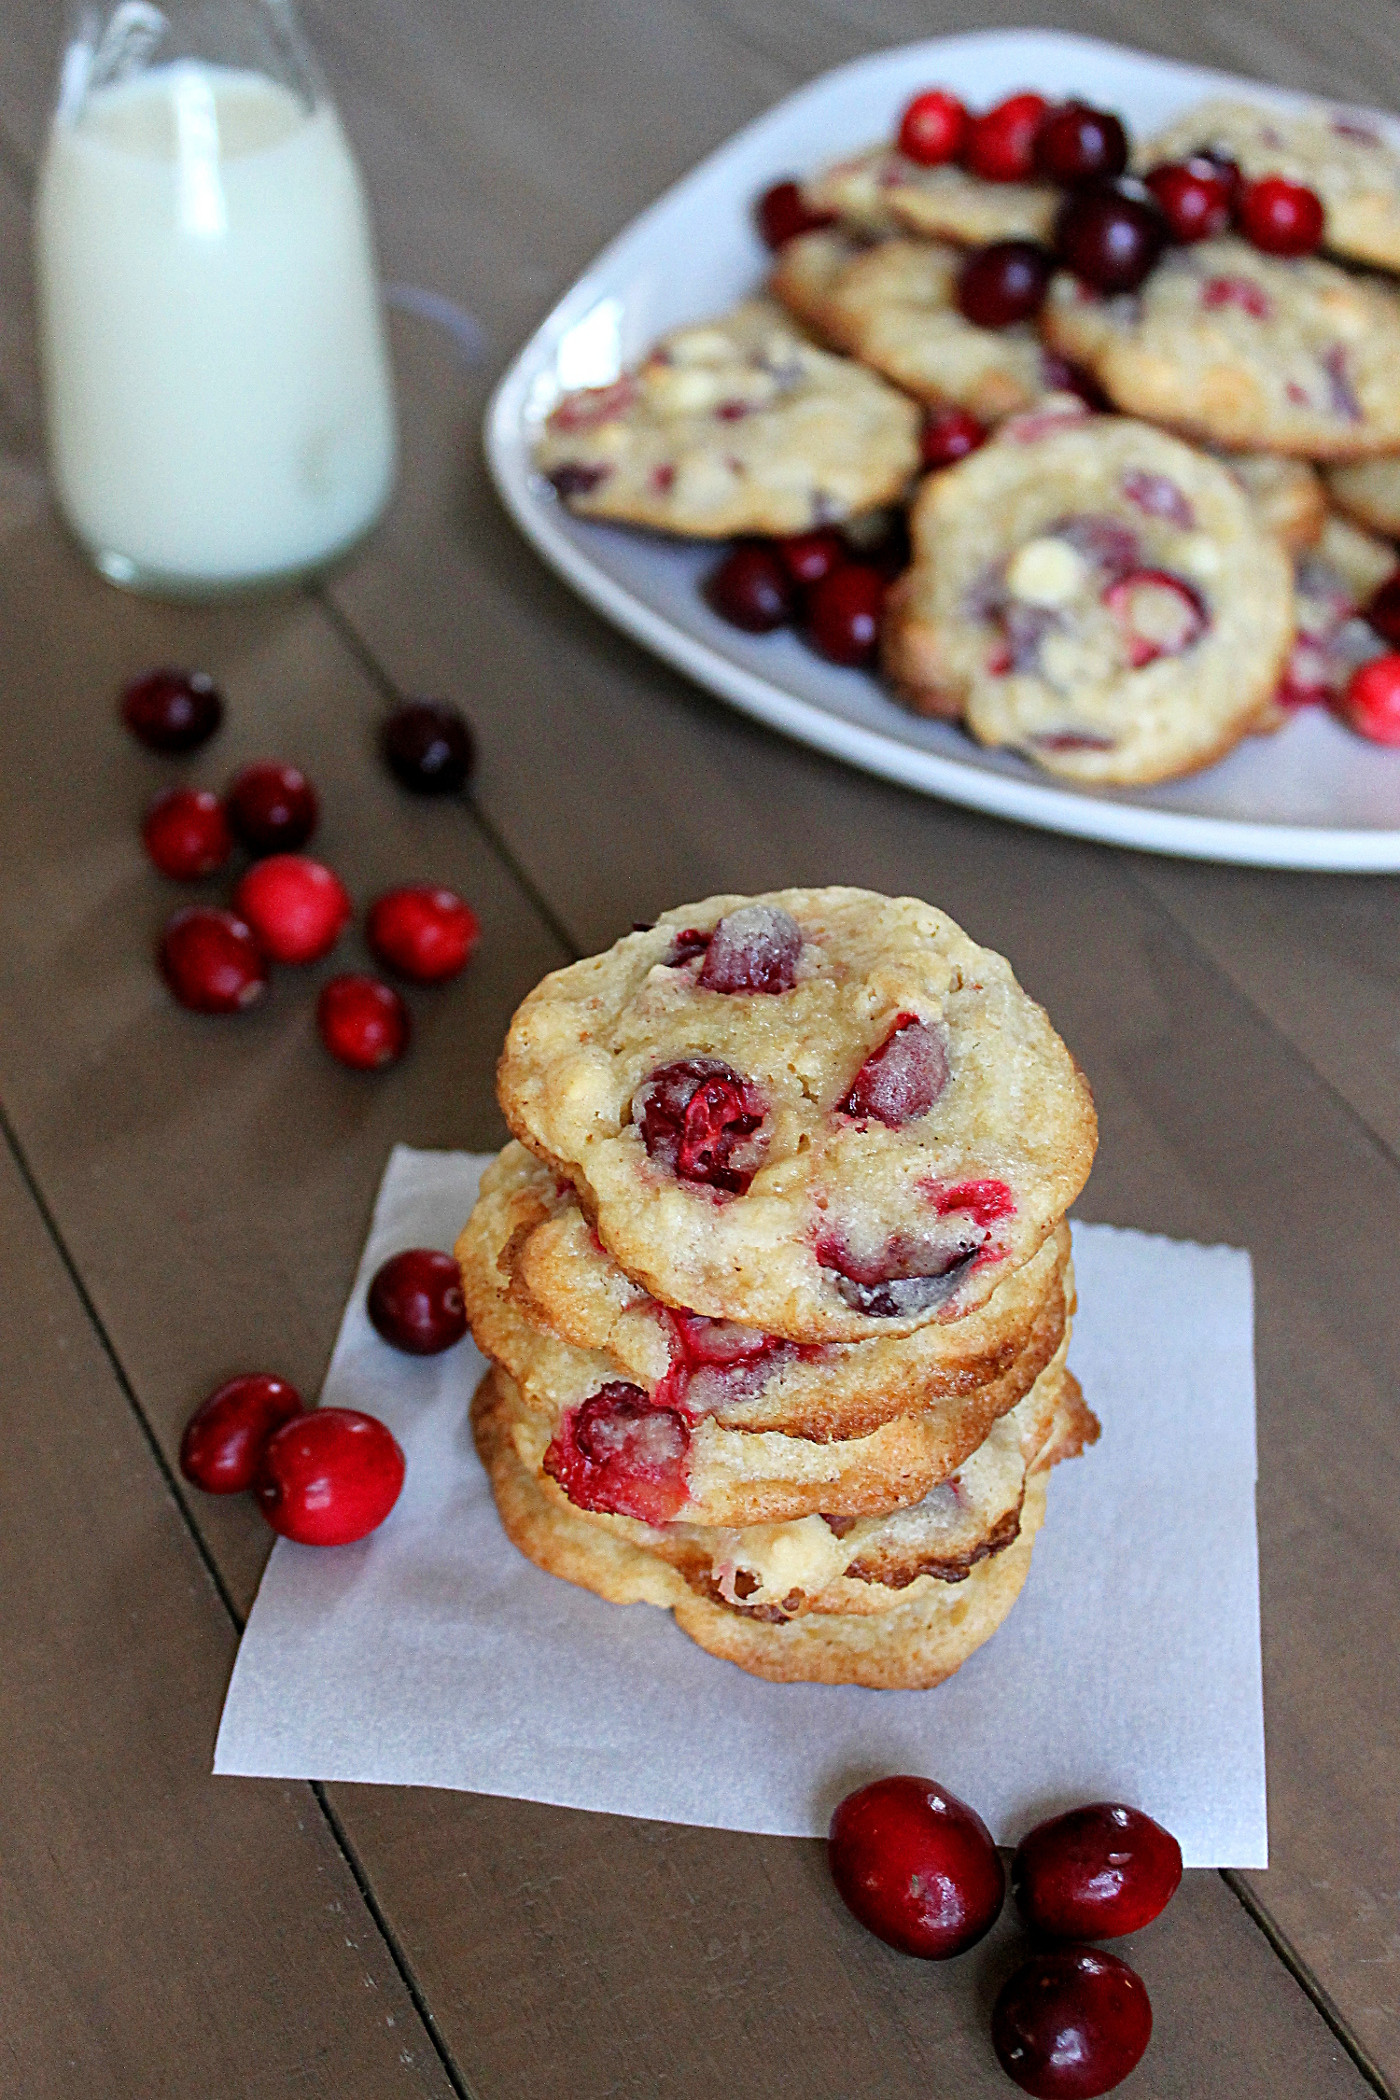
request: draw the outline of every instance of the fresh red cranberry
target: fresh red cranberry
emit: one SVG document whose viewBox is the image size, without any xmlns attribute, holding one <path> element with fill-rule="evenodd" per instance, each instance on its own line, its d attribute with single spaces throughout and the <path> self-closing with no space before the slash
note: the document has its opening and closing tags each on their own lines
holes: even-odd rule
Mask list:
<svg viewBox="0 0 1400 2100">
<path fill-rule="evenodd" d="M 718 616 L 749 633 L 767 633 L 789 622 L 796 607 L 792 579 L 780 555 L 770 546 L 748 542 L 737 545 L 712 573 L 705 584 L 705 595 Z"/>
<path fill-rule="evenodd" d="M 999 2062 L 1010 2077 L 1036 2100 L 1091 2100 L 1118 2085 L 1137 2065 L 1149 2044 L 1152 2028 L 1151 2004 L 1144 1984 L 1131 1968 L 1115 1956 L 1086 1948 L 1035 1954 L 1017 1969 L 1002 1988 L 993 2011 L 992 2038 Z"/>
<path fill-rule="evenodd" d="M 1054 233 L 1055 249 L 1061 260 L 1082 280 L 1101 292 L 1120 293 L 1137 289 L 1155 265 L 1165 240 L 1168 225 L 1157 206 L 1104 184 L 1069 193 L 1057 214 Z"/>
<path fill-rule="evenodd" d="M 1043 1822 L 1023 1838 L 1012 1860 L 1011 1881 L 1012 1894 L 1028 1927 L 1051 1938 L 1069 1940 L 1100 1940 L 1135 1932 L 1155 1920 L 1181 1883 L 1182 1860 L 1176 1839 L 1144 1812 L 1115 1803 L 1094 1803 Z"/>
<path fill-rule="evenodd" d="M 299 1391 L 287 1381 L 271 1374 L 248 1374 L 226 1381 L 200 1405 L 188 1422 L 180 1445 L 179 1464 L 184 1477 L 209 1493 L 226 1494 L 246 1490 L 254 1484 L 264 1448 L 270 1436 L 288 1419 L 305 1411 Z"/>
<path fill-rule="evenodd" d="M 1162 570 L 1138 569 L 1120 578 L 1105 591 L 1103 601 L 1120 626 L 1132 668 L 1140 668 L 1164 656 L 1176 656 L 1194 644 L 1210 625 L 1203 602 L 1193 587 L 1183 579 Z"/>
<path fill-rule="evenodd" d="M 935 89 L 920 94 L 909 103 L 902 116 L 897 136 L 898 148 L 907 158 L 921 165 L 932 166 L 955 160 L 962 150 L 968 127 L 968 114 L 962 102 L 947 91 Z"/>
<path fill-rule="evenodd" d="M 854 563 L 833 572 L 812 590 L 806 607 L 809 638 L 818 651 L 838 664 L 860 668 L 873 662 L 878 649 L 880 617 L 886 588 L 885 579 L 874 565 Z"/>
<path fill-rule="evenodd" d="M 780 994 L 794 986 L 803 937 L 799 925 L 785 910 L 773 905 L 754 903 L 737 908 L 720 919 L 708 944 L 698 982 L 705 989 L 722 993 Z"/>
<path fill-rule="evenodd" d="M 896 1128 L 929 1112 L 947 1083 L 949 1069 L 945 1046 L 939 1033 L 912 1014 L 901 1014 L 883 1043 L 866 1058 L 839 1112 L 858 1118 L 873 1118 Z"/>
<path fill-rule="evenodd" d="M 326 866 L 302 855 L 289 853 L 261 859 L 245 872 L 234 893 L 234 906 L 250 924 L 265 953 L 275 962 L 304 965 L 330 952 L 352 915 L 351 900 L 339 878 Z"/>
<path fill-rule="evenodd" d="M 390 714 L 382 729 L 381 748 L 387 765 L 401 785 L 418 794 L 429 795 L 452 793 L 463 787 L 474 769 L 475 749 L 471 728 L 458 710 L 443 702 L 416 700 L 402 704 Z"/>
<path fill-rule="evenodd" d="M 989 435 L 986 427 L 966 409 L 950 406 L 929 411 L 925 421 L 921 437 L 921 452 L 924 465 L 932 471 L 955 463 L 980 447 Z"/>
<path fill-rule="evenodd" d="M 1400 654 L 1387 654 L 1362 665 L 1351 677 L 1341 704 L 1342 715 L 1354 729 L 1371 740 L 1390 745 L 1400 744 Z"/>
<path fill-rule="evenodd" d="M 1126 169 L 1128 154 L 1126 133 L 1118 116 L 1087 104 L 1072 101 L 1046 112 L 1035 138 L 1034 155 L 1036 172 L 1045 180 L 1068 187 L 1091 180 L 1116 178 Z"/>
<path fill-rule="evenodd" d="M 579 1407 L 566 1413 L 544 1457 L 544 1469 L 578 1508 L 627 1516 L 658 1526 L 675 1520 L 687 1500 L 686 1461 L 690 1437 L 685 1421 L 675 1409 L 656 1404 L 641 1388 L 619 1380 L 606 1384 Z"/>
<path fill-rule="evenodd" d="M 370 1285 L 366 1307 L 372 1325 L 384 1340 L 405 1353 L 424 1356 L 438 1354 L 457 1343 L 466 1332 L 467 1324 L 459 1271 L 453 1256 L 429 1248 L 407 1249 L 380 1265 Z"/>
<path fill-rule="evenodd" d="M 905 1953 L 936 1960 L 952 1958 L 978 1942 L 996 1921 L 1004 1901 L 1005 1874 L 997 1851 L 984 1821 L 960 1799 L 928 1779 L 897 1775 L 874 1782 L 848 1795 L 836 1808 L 828 1835 L 828 1860 L 837 1890 L 857 1919 L 875 1935 Z"/>
<path fill-rule="evenodd" d="M 157 956 L 164 978 L 178 1002 L 194 1011 L 215 1014 L 236 1013 L 253 1004 L 266 991 L 268 964 L 248 925 L 233 912 L 206 906 L 188 906 L 177 912 L 167 924 Z"/>
<path fill-rule="evenodd" d="M 839 533 L 828 528 L 780 539 L 774 543 L 774 550 L 793 583 L 803 590 L 809 589 L 851 558 L 848 546 Z"/>
<path fill-rule="evenodd" d="M 349 973 L 332 978 L 323 986 L 317 1002 L 317 1025 L 324 1046 L 339 1062 L 358 1070 L 379 1070 L 396 1062 L 407 1049 L 411 1034 L 411 1017 L 401 997 L 391 987 L 368 975 Z"/>
<path fill-rule="evenodd" d="M 834 222 L 835 213 L 816 211 L 807 205 L 797 182 L 789 179 L 773 184 L 759 199 L 754 210 L 760 233 L 769 248 L 775 251 L 797 236 L 828 226 Z"/>
<path fill-rule="evenodd" d="M 175 787 L 158 796 L 150 806 L 143 823 L 142 838 L 148 856 L 161 873 L 178 880 L 194 880 L 219 871 L 232 852 L 233 840 L 220 799 L 208 791 Z"/>
<path fill-rule="evenodd" d="M 1233 217 L 1243 183 L 1242 172 L 1236 160 L 1222 148 L 1207 146 L 1195 149 L 1188 157 L 1187 165 L 1209 171 L 1225 184 Z"/>
<path fill-rule="evenodd" d="M 1324 225 L 1323 205 L 1313 189 L 1280 176 L 1269 176 L 1242 186 L 1236 210 L 1241 230 L 1254 245 L 1266 253 L 1288 257 L 1299 257 L 1311 254 L 1321 243 Z"/>
<path fill-rule="evenodd" d="M 1188 244 L 1225 233 L 1231 220 L 1233 187 L 1228 177 L 1211 162 L 1196 159 L 1184 162 L 1162 164 L 1148 173 L 1144 181 L 1165 216 L 1173 241 Z"/>
<path fill-rule="evenodd" d="M 265 1518 L 277 1533 L 308 1546 L 346 1545 L 367 1536 L 383 1522 L 397 1501 L 405 1475 L 405 1459 L 401 1448 L 383 1422 L 357 1410 L 324 1406 L 291 1419 L 273 1434 L 264 1448 L 256 1486 L 257 1500 Z"/>
<path fill-rule="evenodd" d="M 702 1057 L 677 1061 L 653 1071 L 632 1096 L 631 1114 L 649 1157 L 681 1178 L 740 1195 L 747 1189 L 755 1170 L 742 1141 L 756 1133 L 763 1119 L 763 1104 L 757 1090 L 729 1066 L 718 1059 Z"/>
<path fill-rule="evenodd" d="M 1042 306 L 1054 266 L 1049 253 L 1032 241 L 1013 239 L 993 243 L 971 252 L 960 269 L 957 284 L 957 304 L 963 316 L 981 328 L 998 329 L 1031 318 Z"/>
<path fill-rule="evenodd" d="M 386 892 L 373 903 L 366 918 L 365 935 L 368 946 L 379 962 L 418 983 L 440 983 L 456 975 L 471 957 L 479 937 L 479 923 L 472 909 L 455 893 L 441 886 L 411 885 Z"/>
<path fill-rule="evenodd" d="M 316 828 L 319 812 L 317 797 L 309 780 L 297 767 L 272 760 L 252 764 L 237 775 L 226 793 L 226 808 L 233 831 L 242 844 L 255 855 L 295 851 L 305 844 Z"/>
<path fill-rule="evenodd" d="M 1377 634 L 1394 649 L 1400 649 L 1400 567 L 1377 588 L 1365 608 L 1363 616 Z"/>
<path fill-rule="evenodd" d="M 206 674 L 164 667 L 128 684 L 122 695 L 120 711 L 123 722 L 134 737 L 148 749 L 168 755 L 185 753 L 201 746 L 215 734 L 223 719 L 223 700 L 212 679 Z"/>
<path fill-rule="evenodd" d="M 1036 139 L 1047 108 L 1044 98 L 1034 93 L 1019 93 L 1008 98 L 981 115 L 970 118 L 963 150 L 963 164 L 972 172 L 991 182 L 1031 181 L 1034 177 Z"/>
</svg>

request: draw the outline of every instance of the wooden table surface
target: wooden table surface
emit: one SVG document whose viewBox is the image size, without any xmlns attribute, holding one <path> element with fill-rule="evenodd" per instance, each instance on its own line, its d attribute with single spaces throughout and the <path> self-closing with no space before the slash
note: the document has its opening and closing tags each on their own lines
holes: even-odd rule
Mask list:
<svg viewBox="0 0 1400 2100">
<path fill-rule="evenodd" d="M 121 595 L 90 575 L 56 526 L 43 480 L 29 291 L 28 204 L 60 36 L 53 0 L 9 0 L 0 48 L 0 1234 L 0 1742 L 0 2091 L 34 2100 L 361 2100 L 361 2096 L 898 2100 L 1008 2094 L 986 2038 L 987 2011 L 1015 1935 L 949 1968 L 908 1962 L 861 1933 L 832 1896 L 818 1845 L 647 1824 L 445 1792 L 212 1780 L 219 1703 L 269 1539 L 251 1505 L 199 1497 L 173 1470 L 190 1407 L 230 1370 L 268 1363 L 317 1390 L 390 1143 L 493 1147 L 503 1136 L 490 1078 L 511 1008 L 542 972 L 672 903 L 720 890 L 839 880 L 928 896 L 1015 963 L 1091 1076 L 1103 1135 L 1084 1215 L 1252 1249 L 1257 1273 L 1262 1593 L 1272 1867 L 1258 1874 L 1191 1873 L 1169 1917 L 1127 1949 L 1152 1991 L 1157 2037 L 1125 2095 L 1400 2094 L 1400 1784 L 1394 1624 L 1399 1572 L 1400 959 L 1393 880 L 1258 873 L 1143 858 L 997 824 L 847 771 L 728 712 L 608 630 L 538 564 L 493 500 L 477 436 L 488 389 L 522 337 L 604 240 L 700 155 L 803 78 L 864 50 L 943 30 L 1034 19 L 1361 100 L 1400 103 L 1400 17 L 1386 1 L 1221 0 L 1202 13 L 1130 0 L 990 0 L 592 0 L 317 0 L 303 8 L 368 176 L 388 280 L 440 292 L 480 317 L 489 355 L 474 366 L 427 320 L 393 319 L 405 462 L 393 511 L 365 549 L 322 589 L 222 611 L 177 610 Z M 175 1010 L 149 960 L 171 894 L 139 852 L 139 810 L 173 776 L 216 785 L 246 758 L 273 753 L 304 762 L 323 792 L 323 847 L 359 899 L 412 872 L 460 887 L 486 928 L 479 960 L 450 990 L 415 1001 L 419 1037 L 403 1066 L 371 1082 L 334 1067 L 315 1044 L 306 979 L 283 972 L 265 1006 L 232 1025 Z M 409 691 L 449 695 L 472 714 L 483 754 L 472 801 L 422 805 L 398 792 L 374 756 L 384 706 Z M 178 767 L 142 754 L 114 724 L 120 683 L 161 660 L 210 668 L 231 704 L 218 742 Z M 1210 1569 L 1182 1569 L 1210 1610 Z"/>
</svg>

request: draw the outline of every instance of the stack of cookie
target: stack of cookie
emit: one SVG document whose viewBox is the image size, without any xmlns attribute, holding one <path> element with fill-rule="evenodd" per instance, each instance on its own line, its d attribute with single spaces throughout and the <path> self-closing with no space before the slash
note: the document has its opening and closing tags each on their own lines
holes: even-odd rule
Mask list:
<svg viewBox="0 0 1400 2100">
<path fill-rule="evenodd" d="M 1050 1467 L 1099 1433 L 1065 1361 L 1075 1291 L 1065 1213 L 1089 1173 L 1097 1129 L 1087 1085 L 1044 1013 L 1018 986 L 1007 964 L 926 904 L 837 888 L 707 899 L 543 981 L 515 1015 L 499 1070 L 501 1104 L 516 1138 L 490 1170 L 457 1250 L 473 1333 L 493 1365 L 473 1404 L 474 1428 L 506 1531 L 536 1563 L 613 1601 L 657 1603 L 704 1647 L 764 1677 L 907 1687 L 939 1683 L 996 1629 L 1025 1581 Z"/>
</svg>

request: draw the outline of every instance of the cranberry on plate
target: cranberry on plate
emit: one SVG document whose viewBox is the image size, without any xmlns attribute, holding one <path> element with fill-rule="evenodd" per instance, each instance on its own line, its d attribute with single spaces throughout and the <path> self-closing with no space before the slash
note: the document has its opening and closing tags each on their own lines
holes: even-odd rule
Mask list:
<svg viewBox="0 0 1400 2100">
<path fill-rule="evenodd" d="M 1021 1841 L 1012 1860 L 1011 1891 L 1023 1918 L 1032 1929 L 1057 1939 L 1082 1940 L 1111 1938 L 1138 1931 L 1162 1912 L 1180 1884 L 1182 1869 L 1181 1849 L 1173 1836 L 1147 1814 L 1120 1803 L 1089 1804 L 1041 1823 Z"/>
<path fill-rule="evenodd" d="M 1127 137 L 1120 119 L 1114 114 L 1075 100 L 1047 111 L 1035 138 L 1034 155 L 1036 172 L 1043 178 L 1059 185 L 1071 186 L 1094 179 L 1112 179 L 1125 170 L 1128 156 Z"/>
<path fill-rule="evenodd" d="M 986 441 L 988 429 L 969 411 L 955 405 L 930 410 L 925 420 L 921 437 L 922 462 L 928 469 L 935 470 L 955 463 L 980 447 Z"/>
<path fill-rule="evenodd" d="M 1112 294 L 1136 290 L 1155 265 L 1166 239 L 1167 223 L 1157 205 L 1107 183 L 1070 192 L 1057 215 L 1053 237 L 1058 256 L 1078 277 L 1097 290 Z"/>
<path fill-rule="evenodd" d="M 796 180 L 786 179 L 774 184 L 761 195 L 755 208 L 755 216 L 761 236 L 769 248 L 775 251 L 797 236 L 833 224 L 834 213 L 815 211 L 807 205 Z"/>
<path fill-rule="evenodd" d="M 877 568 L 864 563 L 852 563 L 831 573 L 810 592 L 806 610 L 809 639 L 819 652 L 840 665 L 864 667 L 874 662 L 878 646 L 880 617 L 887 583 Z"/>
<path fill-rule="evenodd" d="M 188 1009 L 211 1014 L 236 1013 L 253 1004 L 265 991 L 268 975 L 267 962 L 248 925 L 233 912 L 206 906 L 188 906 L 177 912 L 167 925 L 158 950 L 159 968 L 175 998 Z"/>
<path fill-rule="evenodd" d="M 403 886 L 382 894 L 371 906 L 365 924 L 365 940 L 378 961 L 415 982 L 440 983 L 456 975 L 471 957 L 479 938 L 479 921 L 466 902 L 446 887 L 424 884 Z"/>
<path fill-rule="evenodd" d="M 828 1836 L 828 1856 L 835 1887 L 858 1920 L 884 1941 L 904 1952 L 928 1959 L 944 1960 L 962 1953 L 987 1934 L 1002 1909 L 1005 1887 L 1004 1869 L 987 1827 L 973 1809 L 929 1779 L 904 1775 L 879 1780 L 845 1797 L 833 1815 Z"/>
<path fill-rule="evenodd" d="M 1172 240 L 1186 245 L 1225 233 L 1231 220 L 1234 187 L 1228 175 L 1215 163 L 1198 156 L 1187 161 L 1161 164 L 1146 175 L 1145 182 L 1168 222 Z"/>
<path fill-rule="evenodd" d="M 957 304 L 964 317 L 983 328 L 998 329 L 1031 318 L 1043 303 L 1054 266 L 1052 257 L 1035 242 L 1013 239 L 993 243 L 971 252 L 961 267 L 957 283 Z"/>
<path fill-rule="evenodd" d="M 964 145 L 969 119 L 965 106 L 957 97 L 943 90 L 933 89 L 916 96 L 904 110 L 897 136 L 898 149 L 909 159 L 921 165 L 936 165 L 957 159 Z"/>
<path fill-rule="evenodd" d="M 412 1247 L 385 1261 L 374 1275 L 367 1297 L 367 1311 L 372 1325 L 383 1339 L 402 1352 L 422 1356 L 439 1354 L 463 1338 L 467 1325 L 459 1272 L 454 1257 L 437 1250 Z"/>
<path fill-rule="evenodd" d="M 1119 2084 L 1138 2064 L 1152 2035 L 1152 2012 L 1147 1990 L 1136 1973 L 1116 1956 L 1089 1949 L 1074 1949 L 1035 1954 L 1012 1974 L 1000 1991 L 993 2013 L 992 2036 L 997 2057 L 1006 2073 L 1035 2100 L 1093 2100 Z"/>
<path fill-rule="evenodd" d="M 413 792 L 426 795 L 452 793 L 463 786 L 474 768 L 475 752 L 471 729 L 459 711 L 446 703 L 422 700 L 406 701 L 389 716 L 382 731 L 381 745 L 386 764 L 401 784 Z"/>
<path fill-rule="evenodd" d="M 397 1062 L 409 1045 L 412 1025 L 409 1011 L 399 994 L 381 981 L 364 974 L 348 973 L 331 978 L 322 988 L 317 1004 L 317 1025 L 324 1047 L 341 1063 L 358 1070 L 379 1070 Z"/>
<path fill-rule="evenodd" d="M 1047 107 L 1044 97 L 1027 91 L 1013 95 L 969 122 L 962 158 L 964 165 L 972 172 L 989 181 L 1022 182 L 1034 180 L 1036 141 Z"/>
<path fill-rule="evenodd" d="M 298 767 L 275 761 L 260 761 L 239 772 L 226 793 L 226 807 L 232 829 L 242 844 L 254 855 L 296 851 L 309 839 L 315 829 L 320 809 L 312 784 Z"/>
<path fill-rule="evenodd" d="M 753 634 L 770 632 L 790 622 L 796 606 L 796 595 L 790 569 L 773 546 L 755 542 L 743 542 L 732 549 L 707 580 L 703 592 L 714 611 L 727 622 Z"/>
<path fill-rule="evenodd" d="M 352 915 L 351 900 L 339 878 L 326 866 L 303 855 L 289 853 L 270 856 L 255 863 L 244 875 L 234 891 L 234 905 L 250 925 L 268 957 L 284 964 L 304 964 L 319 959 L 333 948 Z"/>
<path fill-rule="evenodd" d="M 1240 228 L 1250 242 L 1264 252 L 1285 257 L 1301 257 L 1312 253 L 1321 243 L 1324 227 L 1324 211 L 1320 200 L 1312 189 L 1279 176 L 1270 176 L 1243 185 L 1236 205 Z"/>
<path fill-rule="evenodd" d="M 130 683 L 123 691 L 120 710 L 123 722 L 134 737 L 149 749 L 169 756 L 197 749 L 217 732 L 223 718 L 223 702 L 218 689 L 207 673 L 162 667 Z"/>
<path fill-rule="evenodd" d="M 1340 707 L 1343 716 L 1354 729 L 1371 740 L 1390 745 L 1400 744 L 1400 654 L 1387 654 L 1362 665 L 1350 679 Z"/>
<path fill-rule="evenodd" d="M 850 550 L 842 535 L 828 527 L 806 533 L 786 536 L 774 542 L 774 550 L 793 583 L 801 589 L 809 589 L 832 571 L 850 560 Z"/>
<path fill-rule="evenodd" d="M 209 791 L 174 787 L 157 797 L 148 809 L 142 827 L 143 844 L 150 860 L 160 872 L 176 880 L 194 880 L 216 873 L 232 853 L 233 838 L 220 800 Z"/>
<path fill-rule="evenodd" d="M 253 1486 L 267 1440 L 283 1423 L 304 1411 L 304 1403 L 295 1386 L 273 1374 L 245 1374 L 228 1380 L 207 1397 L 187 1422 L 180 1447 L 179 1466 L 184 1477 L 209 1493 L 228 1494 L 245 1490 Z"/>
<path fill-rule="evenodd" d="M 257 1502 L 269 1524 L 282 1535 L 305 1545 L 328 1546 L 352 1543 L 376 1529 L 390 1513 L 402 1488 L 405 1471 L 404 1453 L 384 1423 L 355 1409 L 319 1408 L 288 1420 L 265 1445 L 256 1485 Z"/>
</svg>

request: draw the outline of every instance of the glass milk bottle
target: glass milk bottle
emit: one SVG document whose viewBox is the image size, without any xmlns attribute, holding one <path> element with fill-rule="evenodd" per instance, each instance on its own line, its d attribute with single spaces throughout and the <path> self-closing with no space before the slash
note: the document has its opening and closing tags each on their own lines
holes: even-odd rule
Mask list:
<svg viewBox="0 0 1400 2100">
<path fill-rule="evenodd" d="M 286 0 L 121 0 L 80 9 L 66 52 L 36 200 L 35 240 L 48 450 L 56 498 L 69 525 L 105 576 L 123 585 L 192 598 L 282 581 L 321 569 L 364 534 L 386 503 L 396 466 L 393 404 L 368 212 L 354 159 Z"/>
</svg>

